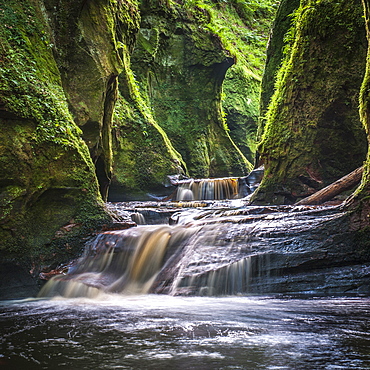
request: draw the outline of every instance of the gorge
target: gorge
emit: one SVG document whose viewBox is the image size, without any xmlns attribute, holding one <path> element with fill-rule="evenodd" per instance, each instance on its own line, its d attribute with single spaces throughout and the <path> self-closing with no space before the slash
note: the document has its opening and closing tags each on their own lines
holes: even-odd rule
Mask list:
<svg viewBox="0 0 370 370">
<path fill-rule="evenodd" d="M 367 0 L 158 0 L 24 0 L 0 0 L 0 321 L 3 328 L 0 368 L 49 368 L 56 365 L 68 368 L 150 368 L 359 369 L 370 367 L 369 337 L 370 247 L 369 67 L 368 51 L 370 4 Z M 359 168 L 359 183 L 324 204 L 304 205 L 305 199 L 351 172 Z"/>
</svg>

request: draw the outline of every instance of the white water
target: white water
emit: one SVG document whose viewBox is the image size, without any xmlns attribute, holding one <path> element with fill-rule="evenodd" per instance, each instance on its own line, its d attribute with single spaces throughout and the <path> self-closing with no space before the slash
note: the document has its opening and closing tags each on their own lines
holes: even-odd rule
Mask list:
<svg viewBox="0 0 370 370">
<path fill-rule="evenodd" d="M 213 200 L 230 199 L 234 199 L 239 197 L 239 185 L 238 178 L 220 178 L 218 179 L 203 179 L 197 180 L 191 179 L 185 182 L 181 183 L 178 187 L 177 191 L 176 200 L 182 201 L 203 200 Z"/>
<path fill-rule="evenodd" d="M 67 276 L 58 276 L 48 282 L 40 293 L 40 297 L 51 297 L 58 295 L 71 298 L 76 297 L 97 297 L 100 293 L 142 294 L 155 292 L 176 295 L 226 295 L 286 292 L 286 282 L 280 278 L 282 268 L 288 264 L 288 257 L 295 263 L 307 253 L 322 253 L 321 233 L 309 243 L 306 236 L 314 232 L 317 227 L 341 217 L 342 213 L 333 208 L 321 212 L 320 208 L 295 209 L 291 207 L 280 209 L 275 207 L 265 208 L 243 206 L 239 201 L 227 202 L 227 208 L 223 202 L 211 206 L 179 210 L 173 209 L 171 218 L 177 225 L 141 225 L 130 229 L 103 233 L 87 246 L 84 254 L 76 266 L 72 268 Z M 328 291 L 329 287 L 322 287 L 321 281 L 306 282 L 307 284 L 292 285 L 290 292 L 297 293 L 312 292 L 312 286 L 316 284 L 319 289 Z M 308 263 L 312 255 L 308 254 L 301 264 Z M 143 210 L 138 208 L 131 212 L 140 215 Z M 312 280 L 321 278 L 313 272 Z M 147 208 L 145 214 L 150 215 Z"/>
<path fill-rule="evenodd" d="M 307 291 L 304 299 L 274 295 L 264 296 L 260 293 L 270 288 L 274 273 L 271 250 L 278 242 L 283 246 L 282 253 L 300 255 L 316 241 L 312 230 L 341 216 L 339 212 L 291 209 L 282 210 L 271 208 L 268 213 L 258 208 L 244 207 L 240 200 L 236 203 L 210 205 L 194 211 L 174 209 L 161 214 L 160 220 L 173 216 L 178 225 L 139 226 L 128 230 L 109 232 L 100 235 L 88 246 L 78 265 L 72 268 L 69 275 L 57 279 L 45 287 L 44 295 L 54 298 L 0 303 L 0 369 L 136 369 L 230 369 L 273 370 L 370 369 L 370 297 L 308 298 Z M 327 289 L 325 277 L 315 272 L 317 288 Z M 154 211 L 137 207 L 134 212 L 145 213 L 147 222 Z M 170 294 L 141 294 L 150 290 L 165 291 Z M 190 297 L 170 295 L 191 293 L 198 295 Z M 313 237 L 306 240 L 308 230 Z"/>
<path fill-rule="evenodd" d="M 194 297 L 173 297 L 166 295 L 144 295 L 134 296 L 106 295 L 94 300 L 83 298 L 12 302 L 0 302 L 0 324 L 2 328 L 0 359 L 0 368 L 9 369 L 149 369 L 268 369 L 301 370 L 342 369 L 370 369 L 370 300 L 366 298 L 337 298 L 303 299 L 263 297 L 232 297 L 216 298 Z"/>
</svg>

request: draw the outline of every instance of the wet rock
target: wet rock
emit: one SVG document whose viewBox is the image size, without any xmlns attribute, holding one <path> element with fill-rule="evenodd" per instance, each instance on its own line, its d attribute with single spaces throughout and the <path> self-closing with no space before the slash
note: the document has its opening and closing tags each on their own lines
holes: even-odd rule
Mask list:
<svg viewBox="0 0 370 370">
<path fill-rule="evenodd" d="M 137 226 L 137 224 L 136 223 L 132 221 L 133 222 L 111 222 L 113 223 L 103 225 L 101 232 L 107 231 L 120 230 L 122 230 Z"/>
<path fill-rule="evenodd" d="M 0 299 L 17 299 L 31 297 L 36 296 L 39 288 L 35 280 L 27 270 L 20 266 L 16 264 L 12 263 L 4 263 L 0 265 Z"/>
<path fill-rule="evenodd" d="M 184 250 L 182 258 L 179 263 L 177 276 L 160 276 L 171 285 L 167 289 L 158 283 L 161 292 L 192 295 L 274 294 L 278 293 L 299 294 L 370 294 L 370 255 L 365 244 L 356 239 L 355 235 L 349 231 L 348 221 L 349 217 L 337 207 L 277 207 L 273 213 L 271 207 L 264 211 L 262 207 L 246 207 L 245 209 L 222 211 L 214 218 L 198 216 L 198 224 L 203 227 Z M 175 266 L 167 267 L 167 271 L 171 273 L 176 270 Z"/>
</svg>

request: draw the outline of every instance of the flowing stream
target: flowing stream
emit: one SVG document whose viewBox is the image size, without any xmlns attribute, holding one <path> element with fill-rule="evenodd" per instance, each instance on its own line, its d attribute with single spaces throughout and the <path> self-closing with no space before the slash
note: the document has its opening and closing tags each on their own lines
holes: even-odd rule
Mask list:
<svg viewBox="0 0 370 370">
<path fill-rule="evenodd" d="M 197 201 L 112 203 L 107 205 L 120 217 L 133 220 L 139 225 L 130 229 L 104 232 L 88 242 L 80 259 L 70 266 L 68 274 L 55 277 L 44 286 L 38 298 L 0 302 L 1 345 L 0 368 L 9 369 L 167 369 L 370 369 L 370 301 L 368 287 L 369 266 L 343 266 L 328 257 L 332 251 L 336 235 L 328 235 L 327 226 L 333 227 L 344 216 L 339 207 L 250 207 L 244 199 L 224 200 L 206 200 Z M 237 189 L 232 179 L 230 191 Z"/>
<path fill-rule="evenodd" d="M 162 369 L 316 369 L 370 369 L 370 299 L 364 298 L 280 299 L 268 297 L 176 297 L 165 295 L 150 295 L 128 296 L 109 295 L 98 300 L 85 299 L 47 300 L 1 303 L 0 308 L 0 322 L 2 326 L 0 368 L 9 369 Z"/>
</svg>

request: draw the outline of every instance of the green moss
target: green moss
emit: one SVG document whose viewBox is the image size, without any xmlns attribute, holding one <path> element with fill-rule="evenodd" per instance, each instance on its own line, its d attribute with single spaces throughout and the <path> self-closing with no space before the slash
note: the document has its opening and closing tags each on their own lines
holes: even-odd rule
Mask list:
<svg viewBox="0 0 370 370">
<path fill-rule="evenodd" d="M 258 95 L 260 83 L 255 77 L 250 75 L 248 70 L 243 66 L 238 64 L 227 72 L 226 79 L 223 85 L 223 109 L 226 115 L 226 123 L 231 137 L 236 144 L 251 163 L 254 162 L 256 147 L 256 134 L 259 115 Z"/>
<path fill-rule="evenodd" d="M 360 114 L 362 123 L 365 130 L 367 134 L 368 142 L 370 145 L 370 52 L 368 48 L 366 63 L 366 70 L 363 81 L 361 86 L 360 97 Z M 361 185 L 360 186 L 355 194 L 356 204 L 358 200 L 364 208 L 370 209 L 369 190 L 370 192 L 370 151 L 369 149 L 366 160 L 364 163 L 364 172 Z M 364 8 L 364 12 L 367 35 L 367 39 L 370 40 L 370 30 L 369 26 L 370 18 L 370 12 L 369 14 L 370 5 L 368 1 L 363 1 Z M 365 224 L 369 222 L 369 212 L 365 212 Z"/>
<path fill-rule="evenodd" d="M 9 0 L 0 2 L 0 144 L 0 196 L 1 218 L 0 232 L 1 244 L 1 258 L 34 259 L 36 264 L 40 265 L 40 255 L 52 259 L 56 252 L 51 242 L 60 228 L 73 220 L 79 225 L 74 232 L 75 236 L 85 234 L 92 226 L 96 227 L 109 219 L 99 195 L 94 166 L 87 147 L 81 138 L 82 131 L 75 123 L 69 109 L 58 64 L 54 57 L 55 47 L 43 9 L 39 7 L 39 2 L 32 0 L 21 2 Z M 66 250 L 66 238 L 58 238 L 59 247 Z"/>
<path fill-rule="evenodd" d="M 256 147 L 256 134 L 259 115 L 260 84 L 265 62 L 265 51 L 272 21 L 277 5 L 277 1 L 249 2 L 239 1 L 219 2 L 218 6 L 210 5 L 206 8 L 210 14 L 210 19 L 208 27 L 211 31 L 218 35 L 224 47 L 228 50 L 235 60 L 236 64 L 230 67 L 226 74 L 223 84 L 224 94 L 222 104 L 226 114 L 226 122 L 233 140 L 250 162 L 254 162 Z"/>
<path fill-rule="evenodd" d="M 212 5 L 212 2 L 203 1 L 203 5 L 210 15 L 210 20 L 206 27 L 220 38 L 223 45 L 237 61 L 240 64 L 249 71 L 248 73 L 255 76 L 257 80 L 261 79 L 265 61 L 265 50 L 268 39 L 272 21 L 278 5 L 278 1 L 271 0 L 265 1 L 250 1 L 248 2 L 236 0 L 222 3 L 218 6 Z"/>
<path fill-rule="evenodd" d="M 25 194 L 26 190 L 20 186 L 14 185 L 3 187 L 0 200 L 0 207 L 1 211 L 0 216 L 0 222 L 4 221 L 7 217 L 8 218 L 11 213 L 14 212 L 15 204 L 15 200 Z"/>
<path fill-rule="evenodd" d="M 119 187 L 122 193 L 127 192 L 147 191 L 155 189 L 164 182 L 168 174 L 186 171 L 186 166 L 180 155 L 174 148 L 167 135 L 154 119 L 147 104 L 140 91 L 136 80 L 130 67 L 128 54 L 124 59 L 125 63 L 125 72 L 120 77 L 120 97 L 115 108 L 114 125 L 114 164 L 112 188 Z"/>
<path fill-rule="evenodd" d="M 113 163 L 112 141 L 111 136 L 114 105 L 117 98 L 117 77 L 124 69 L 124 58 L 133 48 L 138 30 L 140 17 L 136 0 L 126 1 L 101 0 L 92 2 L 64 0 L 61 6 L 57 0 L 49 0 L 45 6 L 54 31 L 56 48 L 55 53 L 58 67 L 61 73 L 62 83 L 74 121 L 82 130 L 84 139 L 90 150 L 90 154 L 96 166 L 96 172 L 99 182 L 100 190 L 105 200 L 112 173 Z"/>
<path fill-rule="evenodd" d="M 260 194 L 264 200 L 270 202 L 276 192 L 283 193 L 288 202 L 307 195 L 350 172 L 362 163 L 366 150 L 366 139 L 359 123 L 357 107 L 358 92 L 364 69 L 364 55 L 366 50 L 360 4 L 351 2 L 301 1 L 301 5 L 296 14 L 294 26 L 291 32 L 292 42 L 287 46 L 285 59 L 277 77 L 276 92 L 272 98 L 266 118 L 267 122 L 260 147 L 261 156 L 266 166 L 265 178 L 260 189 Z M 339 38 L 342 43 L 336 43 Z"/>
<path fill-rule="evenodd" d="M 263 50 L 267 41 L 267 28 L 274 11 L 272 6 L 275 2 L 254 3 L 252 13 L 256 16 L 269 16 L 268 20 L 259 22 L 257 27 L 250 21 L 243 21 L 237 11 L 243 5 L 231 3 L 220 4 L 206 1 L 184 2 L 182 7 L 173 2 L 157 4 L 145 0 L 141 6 L 142 20 L 138 43 L 133 55 L 132 64 L 141 95 L 145 103 L 150 109 L 156 122 L 164 130 L 174 147 L 179 152 L 186 163 L 190 175 L 198 177 L 239 175 L 246 174 L 252 167 L 251 163 L 255 149 L 255 134 L 257 127 L 259 85 L 263 67 Z M 234 98 L 227 102 L 228 94 L 222 95 L 222 83 L 228 92 L 247 83 L 249 87 L 239 93 L 234 90 Z M 225 81 L 225 73 L 236 60 L 238 64 L 227 88 L 228 75 Z M 236 113 L 232 106 L 237 100 L 242 101 Z M 221 96 L 225 96 L 224 103 L 229 109 L 222 109 Z M 248 98 L 241 97 L 248 90 Z"/>
<path fill-rule="evenodd" d="M 272 29 L 266 55 L 266 63 L 261 86 L 260 109 L 260 118 L 258 131 L 259 133 L 259 139 L 264 130 L 265 120 L 265 115 L 272 96 L 275 89 L 275 79 L 282 62 L 284 55 L 284 49 L 286 53 L 288 53 L 289 43 L 292 42 L 292 38 L 294 35 L 294 27 L 292 27 L 292 22 L 294 21 L 295 11 L 300 6 L 300 0 L 284 0 L 280 3 Z"/>
</svg>

